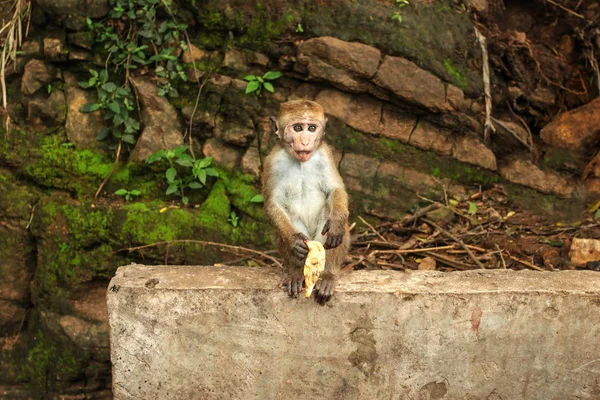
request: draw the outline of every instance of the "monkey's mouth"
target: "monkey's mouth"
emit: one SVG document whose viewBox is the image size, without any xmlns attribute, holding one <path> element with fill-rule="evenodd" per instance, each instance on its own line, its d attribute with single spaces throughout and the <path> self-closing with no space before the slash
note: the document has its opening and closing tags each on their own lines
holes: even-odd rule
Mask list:
<svg viewBox="0 0 600 400">
<path fill-rule="evenodd" d="M 312 151 L 295 151 L 296 157 L 299 161 L 307 161 L 310 157 L 312 155 Z"/>
</svg>

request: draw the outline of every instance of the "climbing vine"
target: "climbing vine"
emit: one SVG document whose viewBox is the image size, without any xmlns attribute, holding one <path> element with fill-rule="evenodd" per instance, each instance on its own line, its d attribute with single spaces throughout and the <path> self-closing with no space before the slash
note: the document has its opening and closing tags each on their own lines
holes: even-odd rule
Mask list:
<svg viewBox="0 0 600 400">
<path fill-rule="evenodd" d="M 171 2 L 167 0 L 111 0 L 111 9 L 106 19 L 99 21 L 88 20 L 88 27 L 93 32 L 96 44 L 102 49 L 104 60 L 104 69 L 89 69 L 89 80 L 78 83 L 84 88 L 94 88 L 97 92 L 97 101 L 83 106 L 82 112 L 102 111 L 106 120 L 112 123 L 97 134 L 97 139 L 102 140 L 111 136 L 118 141 L 134 145 L 140 125 L 136 110 L 136 100 L 130 82 L 130 77 L 133 71 L 146 75 L 151 74 L 155 76 L 158 83 L 158 95 L 174 97 L 178 96 L 177 87 L 180 82 L 187 80 L 183 64 L 179 60 L 178 54 L 188 48 L 184 36 L 186 25 L 177 22 L 171 8 Z M 159 20 L 158 14 L 167 16 L 166 20 Z"/>
</svg>

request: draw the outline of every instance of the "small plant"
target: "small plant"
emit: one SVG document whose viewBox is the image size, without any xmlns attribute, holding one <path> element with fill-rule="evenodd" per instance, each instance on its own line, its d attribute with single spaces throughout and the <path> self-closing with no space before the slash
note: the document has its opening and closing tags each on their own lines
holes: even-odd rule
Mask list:
<svg viewBox="0 0 600 400">
<path fill-rule="evenodd" d="M 265 73 L 262 77 L 250 74 L 243 78 L 248 82 L 245 92 L 247 94 L 255 92 L 257 96 L 259 96 L 263 88 L 269 92 L 274 93 L 274 88 L 272 83 L 268 82 L 279 78 L 283 75 L 281 72 L 275 71 L 270 71 Z"/>
<path fill-rule="evenodd" d="M 165 177 L 168 184 L 166 191 L 166 195 L 176 194 L 180 196 L 184 204 L 188 204 L 189 200 L 186 194 L 186 189 L 198 189 L 204 187 L 209 176 L 218 177 L 218 173 L 214 168 L 210 167 L 212 163 L 212 157 L 208 157 L 200 159 L 195 159 L 192 155 L 187 153 L 189 146 L 183 145 L 171 150 L 160 150 L 148 157 L 145 161 L 149 164 L 160 161 L 166 161 L 169 166 L 165 173 Z"/>
<path fill-rule="evenodd" d="M 237 227 L 239 222 L 239 218 L 236 214 L 235 211 L 232 211 L 229 216 L 228 220 L 231 224 L 233 227 Z"/>
<path fill-rule="evenodd" d="M 124 196 L 125 200 L 128 201 L 132 200 L 133 198 L 141 195 L 142 194 L 140 190 L 135 189 L 130 191 L 126 189 L 123 188 L 118 190 L 115 193 L 115 195 L 120 196 Z"/>
<path fill-rule="evenodd" d="M 252 203 L 262 203 L 264 202 L 264 198 L 263 195 L 259 194 L 257 194 L 249 201 Z"/>
<path fill-rule="evenodd" d="M 296 32 L 299 33 L 303 33 L 304 31 L 303 26 L 302 28 L 302 24 L 298 23 L 297 25 Z"/>
<path fill-rule="evenodd" d="M 404 7 L 410 4 L 408 0 L 396 0 L 396 3 L 399 9 L 393 14 L 391 18 L 394 20 L 396 20 L 400 23 L 404 22 L 403 21 L 401 10 Z"/>
</svg>

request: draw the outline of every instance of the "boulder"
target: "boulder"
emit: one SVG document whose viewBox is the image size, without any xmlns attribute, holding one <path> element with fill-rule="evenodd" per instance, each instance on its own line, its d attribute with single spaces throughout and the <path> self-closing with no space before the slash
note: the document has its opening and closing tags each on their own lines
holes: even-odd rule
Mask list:
<svg viewBox="0 0 600 400">
<path fill-rule="evenodd" d="M 405 143 L 409 143 L 410 136 L 414 129 L 417 123 L 417 119 L 415 116 L 401 112 L 390 106 L 384 106 L 382 116 L 380 128 L 380 133 L 385 137 L 395 140 L 399 140 Z"/>
<path fill-rule="evenodd" d="M 66 41 L 66 37 L 63 35 L 54 35 L 52 36 L 44 37 L 43 42 L 43 49 L 45 58 L 51 61 L 60 62 L 68 60 L 69 51 Z"/>
<path fill-rule="evenodd" d="M 243 156 L 241 160 L 241 164 L 242 172 L 253 175 L 258 177 L 260 175 L 261 167 L 261 161 L 258 148 L 254 147 L 250 147 Z"/>
<path fill-rule="evenodd" d="M 78 86 L 77 79 L 73 74 L 65 74 L 65 90 L 67 105 L 67 112 L 65 128 L 69 141 L 79 148 L 91 148 L 98 147 L 99 143 L 96 138 L 105 126 L 105 121 L 100 111 L 95 111 L 90 113 L 82 112 L 80 108 L 89 103 L 93 103 L 97 101 L 96 94 L 94 91 L 87 91 L 82 89 Z"/>
<path fill-rule="evenodd" d="M 424 121 L 419 121 L 411 135 L 410 134 L 409 144 L 424 150 L 433 151 L 438 154 L 443 155 L 448 155 L 452 154 L 453 145 L 452 134 L 448 131 L 444 130 Z"/>
<path fill-rule="evenodd" d="M 600 198 L 600 151 L 587 165 L 584 170 L 582 177 L 584 181 L 586 191 L 591 195 Z"/>
<path fill-rule="evenodd" d="M 567 179 L 553 172 L 543 170 L 529 160 L 523 159 L 514 159 L 499 168 L 499 174 L 505 179 L 511 182 L 523 185 L 534 189 L 543 193 L 554 194 L 562 198 L 570 198 L 575 188 Z"/>
<path fill-rule="evenodd" d="M 465 97 L 461 90 L 455 87 L 447 90 L 446 85 L 439 78 L 408 60 L 400 57 L 385 56 L 373 80 L 378 85 L 389 90 L 404 101 L 414 104 L 435 112 L 448 111 L 452 111 L 453 107 L 447 100 L 447 93 L 453 93 L 452 97 L 456 103 L 458 98 Z"/>
<path fill-rule="evenodd" d="M 453 149 L 453 157 L 460 161 L 482 167 L 493 171 L 497 171 L 497 162 L 495 154 L 476 137 L 465 136 L 458 139 L 457 140 Z"/>
<path fill-rule="evenodd" d="M 39 94 L 29 101 L 27 108 L 28 112 L 28 120 L 42 127 L 54 127 L 65 123 L 67 111 L 67 107 L 64 92 L 60 90 L 54 89 L 49 96 Z"/>
<path fill-rule="evenodd" d="M 348 42 L 332 37 L 317 37 L 301 43 L 298 47 L 298 57 L 306 56 L 315 57 L 332 66 L 339 69 L 351 72 L 362 78 L 370 78 L 374 76 L 377 71 L 381 58 L 381 53 L 377 48 L 356 42 Z"/>
<path fill-rule="evenodd" d="M 593 100 L 587 104 L 578 108 L 562 113 L 540 131 L 540 135 L 544 142 L 552 146 L 569 149 L 584 150 L 597 144 L 600 140 L 600 97 Z"/>
<path fill-rule="evenodd" d="M 41 88 L 46 86 L 60 77 L 60 72 L 51 65 L 43 61 L 35 59 L 31 59 L 25 66 L 23 75 L 21 81 L 21 93 L 26 96 L 31 96 Z"/>
<path fill-rule="evenodd" d="M 332 89 L 326 89 L 318 94 L 315 101 L 323 106 L 327 114 L 333 116 L 348 125 L 364 133 L 378 134 L 380 130 L 380 123 L 382 111 L 382 102 L 367 95 L 361 95 L 353 96 L 343 92 Z"/>
<path fill-rule="evenodd" d="M 216 164 L 230 169 L 234 169 L 238 166 L 240 159 L 240 151 L 233 146 L 225 144 L 220 139 L 212 138 L 206 141 L 203 148 L 203 155 L 206 157 L 212 157 L 215 163 Z"/>
<path fill-rule="evenodd" d="M 579 266 L 583 266 L 590 262 L 596 262 L 600 261 L 600 240 L 594 239 L 590 239 L 574 238 L 571 244 L 569 254 L 569 258 L 572 263 Z"/>
<path fill-rule="evenodd" d="M 91 50 L 94 44 L 94 35 L 90 32 L 74 32 L 68 34 L 68 42 L 73 45 L 87 50 Z"/>
<path fill-rule="evenodd" d="M 183 144 L 183 127 L 179 119 L 177 111 L 166 98 L 158 95 L 158 89 L 149 79 L 141 78 L 136 78 L 131 80 L 140 101 L 142 108 L 142 121 L 144 125 L 144 129 L 139 137 L 131 155 L 131 160 L 142 161 L 152 154 L 161 149 L 171 149 Z"/>
</svg>

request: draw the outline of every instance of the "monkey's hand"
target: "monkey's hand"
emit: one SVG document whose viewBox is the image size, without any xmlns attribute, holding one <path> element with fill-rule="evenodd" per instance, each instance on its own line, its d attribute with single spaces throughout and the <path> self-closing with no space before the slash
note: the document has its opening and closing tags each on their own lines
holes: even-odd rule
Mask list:
<svg viewBox="0 0 600 400">
<path fill-rule="evenodd" d="M 326 222 L 321 233 L 321 235 L 327 234 L 327 238 L 324 244 L 324 249 L 330 249 L 338 247 L 342 243 L 345 233 L 345 221 L 337 221 L 330 218 Z"/>
<path fill-rule="evenodd" d="M 302 260 L 306 259 L 309 250 L 306 243 L 309 239 L 302 233 L 298 232 L 300 233 L 293 234 L 291 242 L 292 252 L 297 259 Z"/>
<path fill-rule="evenodd" d="M 319 304 L 323 305 L 329 301 L 333 295 L 336 282 L 336 276 L 328 272 L 321 274 L 319 281 L 316 284 L 314 290 L 314 298 Z"/>
</svg>

